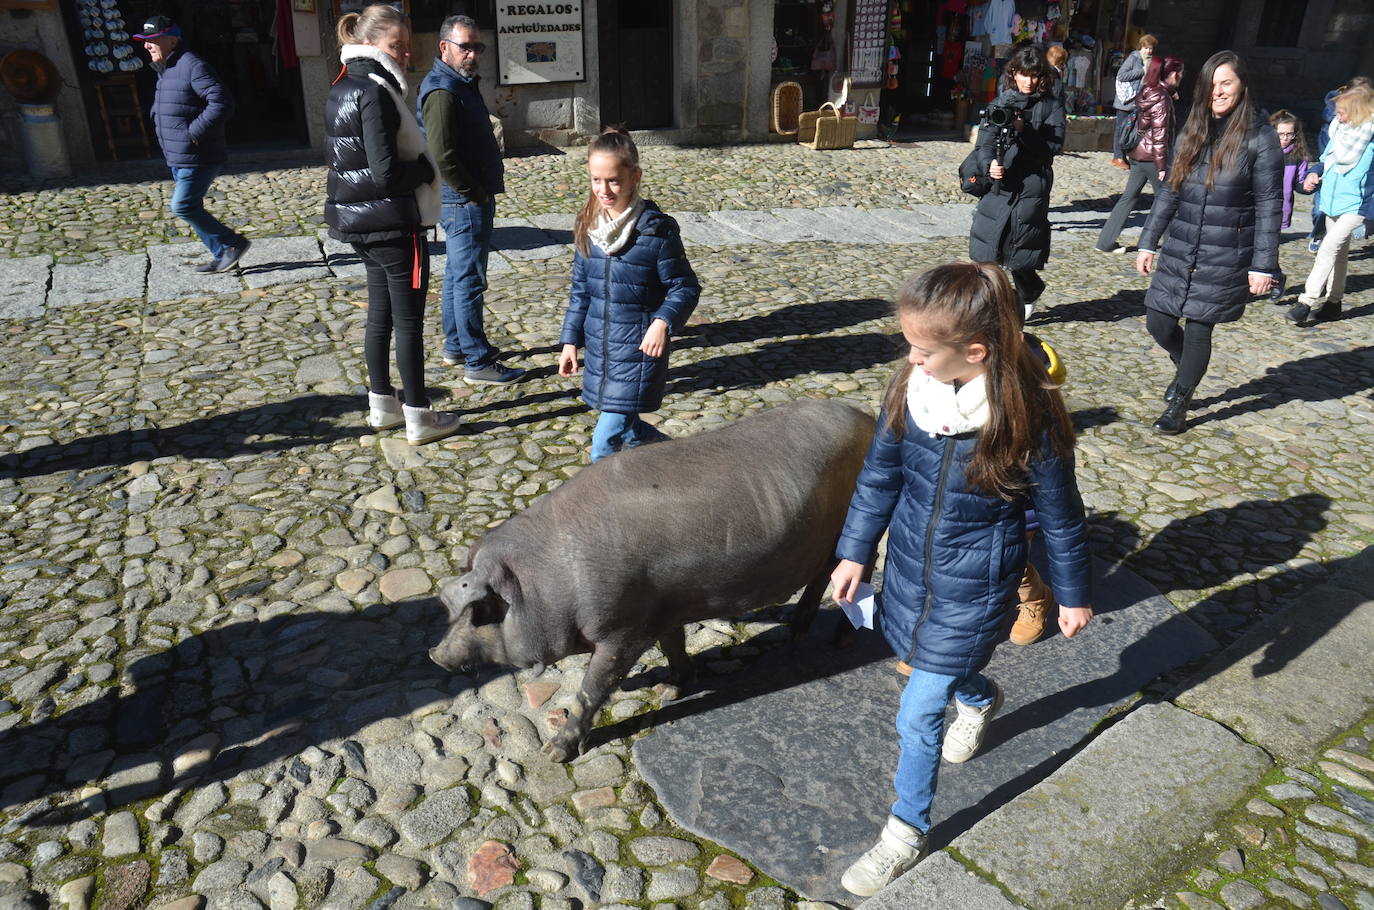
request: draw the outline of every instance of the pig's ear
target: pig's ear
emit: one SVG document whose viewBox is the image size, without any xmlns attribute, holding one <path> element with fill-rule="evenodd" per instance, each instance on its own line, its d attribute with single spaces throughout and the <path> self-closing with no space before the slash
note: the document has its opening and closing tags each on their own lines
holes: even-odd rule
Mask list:
<svg viewBox="0 0 1374 910">
<path fill-rule="evenodd" d="M 522 599 L 519 582 L 511 567 L 504 562 L 496 561 L 487 566 L 486 579 L 488 595 L 472 605 L 473 612 L 472 621 L 474 625 L 483 625 L 503 622 L 508 610 L 513 607 L 518 610 Z"/>
</svg>

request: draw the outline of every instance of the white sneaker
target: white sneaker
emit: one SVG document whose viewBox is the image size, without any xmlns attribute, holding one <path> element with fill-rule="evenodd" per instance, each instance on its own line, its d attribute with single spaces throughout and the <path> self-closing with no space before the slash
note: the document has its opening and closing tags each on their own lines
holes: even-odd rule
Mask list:
<svg viewBox="0 0 1374 910">
<path fill-rule="evenodd" d="M 850 893 L 863 897 L 871 896 L 916 865 L 927 854 L 927 836 L 894 816 L 890 815 L 877 843 L 846 870 L 841 879 L 842 886 Z"/>
<path fill-rule="evenodd" d="M 405 423 L 405 417 L 402 409 L 401 390 L 397 389 L 390 395 L 385 395 L 369 392 L 369 408 L 368 423 L 370 427 L 380 430 L 391 429 L 399 426 Z"/>
<path fill-rule="evenodd" d="M 1030 303 L 1028 304 L 1023 304 L 1024 313 L 1023 322 L 1025 322 L 1029 320 L 1034 312 L 1036 307 L 1036 303 Z"/>
<path fill-rule="evenodd" d="M 405 419 L 407 440 L 410 445 L 417 446 L 453 435 L 461 430 L 460 415 L 452 412 L 441 412 L 428 408 L 416 408 L 404 404 L 403 409 Z"/>
<path fill-rule="evenodd" d="M 951 763 L 963 763 L 975 756 L 981 747 L 988 726 L 1002 705 L 1003 693 L 997 684 L 989 680 L 993 690 L 993 700 L 989 705 L 980 708 L 968 706 L 955 699 L 956 717 L 946 733 L 942 749 L 943 759 Z"/>
</svg>

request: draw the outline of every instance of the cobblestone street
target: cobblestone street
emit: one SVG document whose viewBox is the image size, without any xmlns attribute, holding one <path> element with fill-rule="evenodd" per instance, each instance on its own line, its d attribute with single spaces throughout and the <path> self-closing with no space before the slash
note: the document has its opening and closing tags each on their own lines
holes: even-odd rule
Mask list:
<svg viewBox="0 0 1374 910">
<path fill-rule="evenodd" d="M 179 263 L 202 252 L 165 208 L 170 187 L 158 169 L 128 168 L 128 182 L 14 191 L 0 215 L 0 276 L 26 293 L 0 293 L 0 909 L 268 908 L 573 910 L 588 905 L 688 910 L 806 908 L 806 899 L 674 824 L 632 764 L 629 738 L 602 743 L 565 768 L 538 752 L 581 680 L 586 658 L 568 658 L 542 674 L 447 675 L 426 658 L 444 620 L 437 584 L 457 574 L 466 545 L 583 467 L 595 418 L 554 365 L 572 258 L 564 236 L 584 192 L 584 157 L 575 150 L 510 159 L 497 230 L 516 240 L 494 262 L 487 329 L 529 379 L 511 387 L 470 387 L 440 361 L 437 265 L 427 315 L 428 382 L 437 406 L 464 414 L 465 433 L 421 449 L 365 428 L 364 286 L 342 250 L 320 242 L 323 167 L 266 165 L 219 178 L 206 206 L 252 237 L 260 266 L 196 286 Z M 1223 644 L 1285 607 L 1374 540 L 1374 346 L 1374 258 L 1368 245 L 1353 248 L 1342 320 L 1299 330 L 1264 300 L 1216 332 L 1216 350 L 1184 436 L 1152 434 L 1170 364 L 1144 331 L 1144 289 L 1132 256 L 1096 253 L 1092 242 L 1125 177 L 1099 152 L 1057 159 L 1048 288 L 1030 328 L 1055 345 L 1070 371 L 1065 391 L 1079 431 L 1078 470 L 1098 557 L 1132 569 Z M 675 343 L 666 405 L 649 419 L 671 436 L 691 435 L 798 396 L 843 398 L 873 410 L 904 349 L 887 302 L 909 274 L 967 254 L 968 205 L 954 178 L 964 143 L 868 144 L 824 155 L 791 144 L 699 149 L 644 147 L 645 194 L 681 220 L 704 295 L 689 328 Z M 1217 849 L 1270 850 L 1264 865 L 1211 856 L 1142 907 L 1337 907 L 1318 895 L 1374 910 L 1374 791 L 1368 728 L 1342 737 L 1320 767 L 1279 771 Z M 786 608 L 689 627 L 688 646 L 706 675 L 726 673 L 785 643 Z M 654 722 L 653 689 L 615 691 L 603 720 Z M 1303 210 L 1281 248 L 1290 288 L 1309 267 Z M 274 277 L 271 250 L 305 250 L 314 272 Z M 1262 893 L 1223 889 L 1258 869 L 1280 883 Z M 1146 696 L 1170 690 L 1191 667 L 1151 685 Z M 652 650 L 631 675 L 664 663 Z M 1271 823 L 1276 810 L 1306 819 Z"/>
</svg>

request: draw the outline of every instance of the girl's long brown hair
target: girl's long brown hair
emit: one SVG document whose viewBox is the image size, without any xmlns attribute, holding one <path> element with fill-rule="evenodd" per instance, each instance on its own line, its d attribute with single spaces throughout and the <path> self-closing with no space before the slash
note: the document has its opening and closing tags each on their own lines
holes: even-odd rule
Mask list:
<svg viewBox="0 0 1374 910">
<path fill-rule="evenodd" d="M 608 126 L 588 144 L 588 158 L 597 153 L 609 154 L 618 158 L 623 166 L 631 170 L 639 170 L 639 155 L 636 144 L 625 129 L 619 126 Z M 602 208 L 600 202 L 589 189 L 587 199 L 575 217 L 574 228 L 574 243 L 576 250 L 586 257 L 590 252 L 589 229 L 594 226 Z"/>
<path fill-rule="evenodd" d="M 1281 109 L 1270 116 L 1269 122 L 1276 130 L 1280 124 L 1287 124 L 1292 126 L 1294 130 L 1294 139 L 1290 149 L 1285 152 L 1285 160 L 1293 162 L 1311 161 L 1312 157 L 1306 144 L 1303 125 L 1301 121 L 1295 114 L 1285 109 Z"/>
<path fill-rule="evenodd" d="M 922 333 L 945 345 L 965 345 L 975 342 L 986 345 L 985 380 L 989 410 L 988 423 L 979 431 L 972 458 L 964 473 L 971 487 L 1011 501 L 1028 488 L 1030 463 L 1040 452 L 1047 437 L 1051 453 L 1068 458 L 1073 451 L 1074 431 L 1061 395 L 1024 338 L 1022 310 L 1014 288 L 1004 272 L 993 263 L 952 263 L 935 267 L 906 281 L 896 300 L 897 316 L 918 318 Z M 888 430 L 901 437 L 907 414 L 906 395 L 913 364 L 908 361 L 891 380 L 884 400 Z"/>
<path fill-rule="evenodd" d="M 1168 178 L 1171 189 L 1178 192 L 1186 179 L 1199 164 L 1208 145 L 1215 142 L 1216 146 L 1210 157 L 1205 186 L 1210 191 L 1213 187 L 1216 173 L 1235 165 L 1244 149 L 1248 132 L 1254 118 L 1254 109 L 1248 90 L 1248 71 L 1242 58 L 1232 50 L 1223 50 L 1214 54 L 1203 64 L 1194 89 L 1192 105 L 1177 144 L 1178 150 Z M 1211 114 L 1211 93 L 1216 70 L 1223 65 L 1230 65 L 1242 86 L 1240 96 L 1226 120 L 1225 133 L 1217 141 L 1215 131 L 1218 120 Z"/>
</svg>

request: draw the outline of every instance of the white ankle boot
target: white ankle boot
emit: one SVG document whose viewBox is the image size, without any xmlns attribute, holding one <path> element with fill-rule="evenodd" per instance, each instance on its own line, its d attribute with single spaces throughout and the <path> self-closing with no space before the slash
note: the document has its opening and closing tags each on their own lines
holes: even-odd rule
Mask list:
<svg viewBox="0 0 1374 910">
<path fill-rule="evenodd" d="M 863 897 L 871 896 L 915 866 L 926 855 L 928 836 L 894 816 L 889 816 L 877 843 L 845 871 L 841 880 L 842 886 L 851 893 Z"/>
<path fill-rule="evenodd" d="M 402 409 L 401 390 L 397 389 L 390 395 L 385 395 L 369 392 L 369 408 L 368 423 L 370 427 L 380 430 L 391 429 L 399 426 L 406 422 Z"/>
<path fill-rule="evenodd" d="M 457 413 L 435 411 L 431 408 L 416 408 L 404 404 L 403 409 L 407 440 L 410 445 L 417 446 L 453 435 L 461 430 L 460 419 Z"/>
</svg>

